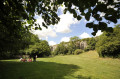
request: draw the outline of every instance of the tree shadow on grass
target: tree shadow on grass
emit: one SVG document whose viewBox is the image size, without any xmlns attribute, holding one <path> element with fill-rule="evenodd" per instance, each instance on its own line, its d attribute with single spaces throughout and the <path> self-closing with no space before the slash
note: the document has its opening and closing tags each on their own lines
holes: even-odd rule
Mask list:
<svg viewBox="0 0 120 79">
<path fill-rule="evenodd" d="M 81 75 L 78 75 L 78 76 L 74 78 L 79 79 L 93 79 L 90 77 L 85 77 Z"/>
<path fill-rule="evenodd" d="M 51 62 L 44 62 L 40 61 L 36 62 L 17 62 L 7 61 L 3 61 L 5 62 L 0 62 L 0 69 L 1 67 L 0 74 L 0 79 L 65 79 L 64 76 L 70 75 L 79 69 L 81 68 L 75 65 L 69 64 L 63 64 Z M 81 78 L 79 77 L 80 78 L 75 78 L 78 79 L 88 79 L 81 76 Z"/>
</svg>

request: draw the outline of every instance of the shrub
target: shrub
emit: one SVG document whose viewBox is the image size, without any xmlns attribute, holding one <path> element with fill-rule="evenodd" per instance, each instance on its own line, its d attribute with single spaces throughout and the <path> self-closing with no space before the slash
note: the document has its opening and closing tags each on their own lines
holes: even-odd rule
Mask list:
<svg viewBox="0 0 120 79">
<path fill-rule="evenodd" d="M 73 53 L 75 54 L 73 55 L 77 55 L 84 52 L 83 51 L 82 49 L 81 49 L 76 49 Z"/>
<path fill-rule="evenodd" d="M 97 50 L 99 54 L 100 57 L 107 57 L 105 56 L 110 57 L 119 57 L 120 53 L 120 48 L 119 50 L 120 46 L 120 42 L 118 41 L 114 41 L 116 42 L 109 42 L 105 44 L 102 46 L 100 46 L 98 50 Z"/>
<path fill-rule="evenodd" d="M 56 54 L 56 52 L 52 51 L 51 52 L 51 56 L 55 56 Z"/>
<path fill-rule="evenodd" d="M 90 50 L 89 46 L 85 48 L 84 51 L 86 52 Z"/>
<path fill-rule="evenodd" d="M 57 47 L 54 51 L 55 55 L 64 54 L 64 55 L 68 53 L 67 47 L 65 46 L 65 42 L 61 42 L 61 43 L 57 45 Z"/>
<path fill-rule="evenodd" d="M 69 50 L 67 54 L 68 55 L 72 54 L 71 50 L 70 52 Z"/>
</svg>

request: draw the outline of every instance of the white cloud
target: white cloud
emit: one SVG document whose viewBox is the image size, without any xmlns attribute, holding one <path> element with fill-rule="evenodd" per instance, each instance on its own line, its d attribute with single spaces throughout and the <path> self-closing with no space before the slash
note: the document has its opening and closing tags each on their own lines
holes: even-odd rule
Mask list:
<svg viewBox="0 0 120 79">
<path fill-rule="evenodd" d="M 43 30 L 33 30 L 32 28 L 32 33 L 38 35 L 39 38 L 42 39 L 40 38 L 45 38 L 47 40 L 49 35 L 51 37 L 56 37 L 57 36 L 56 33 L 50 25 L 46 30 L 46 28 L 42 26 L 43 19 L 39 16 L 38 18 L 37 16 L 37 20 L 36 23 L 40 24 L 42 29 Z"/>
<path fill-rule="evenodd" d="M 70 41 L 70 37 L 63 37 L 61 40 L 61 42 L 69 42 Z"/>
<path fill-rule="evenodd" d="M 108 5 L 107 8 L 109 9 L 110 8 L 114 8 L 116 6 L 112 5 Z"/>
<path fill-rule="evenodd" d="M 73 24 L 78 23 L 77 19 L 73 18 L 73 15 L 69 13 L 65 13 L 67 14 L 63 14 L 59 16 L 61 18 L 59 23 L 54 26 L 55 31 L 57 32 L 64 33 L 68 33 L 72 31 L 70 28 L 71 24 Z"/>
<path fill-rule="evenodd" d="M 87 33 L 85 32 L 83 33 L 78 37 L 83 38 L 90 38 L 90 35 Z"/>
<path fill-rule="evenodd" d="M 98 0 L 99 2 L 104 3 L 106 1 L 102 0 Z"/>
<path fill-rule="evenodd" d="M 48 41 L 48 37 L 46 37 L 46 41 Z"/>
<path fill-rule="evenodd" d="M 100 13 L 100 17 L 102 17 L 106 15 L 104 14 L 106 13 L 102 12 Z"/>
<path fill-rule="evenodd" d="M 40 39 L 43 38 L 48 39 L 46 37 L 50 36 L 51 37 L 56 37 L 57 35 L 56 34 L 57 32 L 62 33 L 68 33 L 72 31 L 70 28 L 71 24 L 74 24 L 79 22 L 77 19 L 73 18 L 73 15 L 69 13 L 65 13 L 67 14 L 63 14 L 59 16 L 61 18 L 59 23 L 53 26 L 49 26 L 47 30 L 46 28 L 42 26 L 43 18 L 42 20 L 41 16 L 37 16 L 36 14 L 36 19 L 37 19 L 36 23 L 40 24 L 42 29 L 43 30 L 32 30 L 32 33 L 37 34 Z M 62 9 L 66 8 L 64 7 L 64 5 Z"/>
<path fill-rule="evenodd" d="M 118 3 L 119 2 L 120 2 L 119 0 L 114 0 L 114 2 Z"/>
<path fill-rule="evenodd" d="M 56 45 L 56 42 L 52 41 L 49 41 L 49 45 Z"/>
<path fill-rule="evenodd" d="M 104 33 L 99 30 L 96 34 L 96 36 L 99 36 Z"/>
<path fill-rule="evenodd" d="M 55 31 L 50 27 L 49 26 L 47 30 L 45 27 L 42 27 L 42 30 L 35 30 L 31 31 L 34 32 L 32 33 L 38 35 L 39 38 L 46 38 L 46 40 L 48 36 L 52 37 L 56 37 L 57 36 Z"/>
</svg>

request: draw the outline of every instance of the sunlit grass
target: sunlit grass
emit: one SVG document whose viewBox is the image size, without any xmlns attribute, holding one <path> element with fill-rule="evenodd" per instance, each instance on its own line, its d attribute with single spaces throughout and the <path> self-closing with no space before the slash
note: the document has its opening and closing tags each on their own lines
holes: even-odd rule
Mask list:
<svg viewBox="0 0 120 79">
<path fill-rule="evenodd" d="M 19 60 L 9 60 L 1 61 L 0 64 L 0 69 L 1 67 L 0 74 L 0 79 L 120 79 L 120 61 L 119 59 L 105 58 L 99 58 L 98 53 L 97 55 L 96 51 L 92 51 L 84 53 L 83 53 L 79 55 L 73 55 L 57 56 L 49 58 L 39 58 L 38 57 L 37 62 L 19 62 Z"/>
</svg>

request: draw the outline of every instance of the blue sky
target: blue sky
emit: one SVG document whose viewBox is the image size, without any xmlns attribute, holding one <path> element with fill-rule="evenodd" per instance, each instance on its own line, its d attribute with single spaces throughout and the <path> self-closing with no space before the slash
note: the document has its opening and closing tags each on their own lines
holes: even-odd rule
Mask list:
<svg viewBox="0 0 120 79">
<path fill-rule="evenodd" d="M 43 27 L 42 28 L 41 32 L 40 30 L 32 30 L 33 33 L 38 35 L 39 38 L 45 40 L 47 40 L 48 41 L 50 45 L 54 45 L 59 43 L 63 41 L 65 42 L 69 41 L 70 37 L 77 36 L 81 39 L 83 38 L 87 38 L 94 37 L 90 34 L 94 31 L 91 29 L 86 27 L 86 23 L 89 22 L 91 22 L 95 19 L 91 18 L 90 17 L 90 21 L 86 21 L 84 18 L 84 16 L 79 22 L 77 19 L 73 18 L 73 15 L 67 12 L 66 14 L 63 14 L 63 11 L 64 7 L 60 7 L 58 10 L 57 15 L 58 13 L 58 15 L 61 19 L 59 23 L 53 26 L 54 25 L 51 25 L 47 28 L 49 29 L 47 29 Z M 41 17 L 41 16 L 36 15 L 35 17 L 37 20 L 37 24 L 38 22 L 41 26 L 43 21 Z M 114 25 L 117 25 L 113 23 L 109 23 L 111 24 L 107 24 L 109 25 L 107 26 L 114 27 Z M 103 33 L 100 31 L 98 31 L 97 36 L 101 35 Z M 119 19 L 117 24 L 120 24 L 120 20 Z"/>
</svg>

